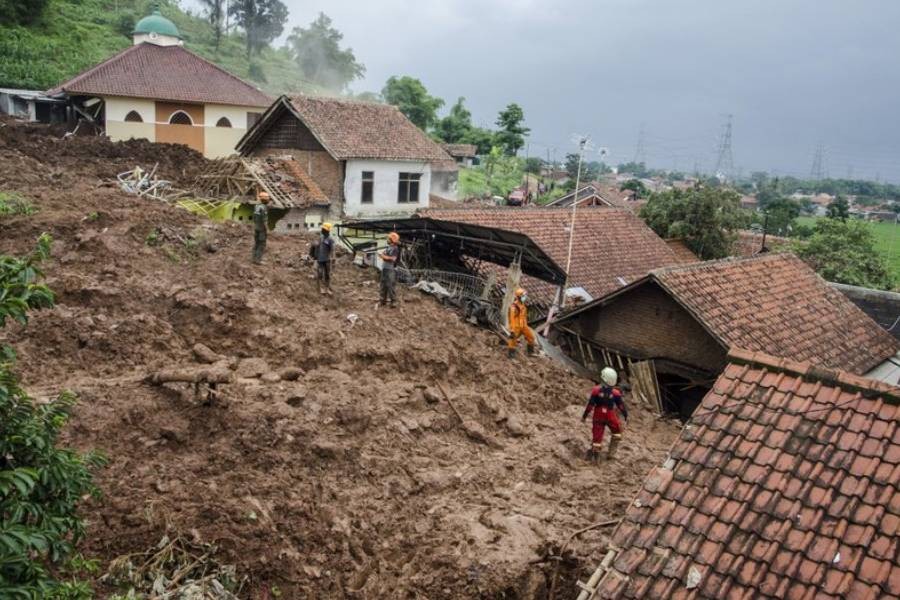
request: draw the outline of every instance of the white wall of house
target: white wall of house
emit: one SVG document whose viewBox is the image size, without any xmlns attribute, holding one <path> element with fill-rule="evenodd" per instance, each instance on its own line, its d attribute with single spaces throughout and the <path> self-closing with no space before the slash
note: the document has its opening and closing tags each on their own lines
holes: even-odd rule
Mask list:
<svg viewBox="0 0 900 600">
<path fill-rule="evenodd" d="M 431 188 L 431 166 L 426 162 L 374 160 L 359 160 L 355 159 L 346 161 L 344 185 L 344 214 L 354 217 L 372 217 L 386 215 L 411 214 L 415 211 L 429 206 L 429 192 Z M 421 173 L 417 203 L 398 203 L 398 196 L 400 173 Z M 363 171 L 372 171 L 374 176 L 373 202 L 362 204 L 362 175 Z"/>
<path fill-rule="evenodd" d="M 107 97 L 103 99 L 105 103 L 106 134 L 113 141 L 124 141 L 130 139 L 146 139 L 152 142 L 156 141 L 155 120 L 155 102 L 151 100 L 117 97 Z M 141 116 L 142 122 L 126 122 L 125 117 L 130 111 L 135 111 Z"/>
</svg>

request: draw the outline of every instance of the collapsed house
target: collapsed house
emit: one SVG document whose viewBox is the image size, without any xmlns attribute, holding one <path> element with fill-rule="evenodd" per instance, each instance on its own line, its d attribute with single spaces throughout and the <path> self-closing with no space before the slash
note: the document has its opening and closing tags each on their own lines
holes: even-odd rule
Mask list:
<svg viewBox="0 0 900 600">
<path fill-rule="evenodd" d="M 453 162 L 449 155 L 394 106 L 346 99 L 303 96 L 283 96 L 274 102 L 236 146 L 242 157 L 288 157 L 313 180 L 330 201 L 331 217 L 337 220 L 344 216 L 371 218 L 393 215 L 410 215 L 420 208 L 429 207 L 429 194 L 432 188 L 432 163 Z M 451 185 L 443 178 L 441 186 Z"/>
<path fill-rule="evenodd" d="M 591 207 L 576 210 L 574 234 L 566 294 L 567 304 L 586 302 L 606 295 L 643 277 L 651 270 L 680 263 L 673 251 L 639 218 L 627 210 L 604 207 Z M 572 210 L 564 208 L 497 208 L 434 209 L 419 211 L 419 216 L 440 220 L 479 225 L 526 235 L 557 263 L 565 268 L 569 251 L 569 235 L 572 222 Z M 552 304 L 556 298 L 559 287 L 525 275 L 521 282 L 535 301 Z M 500 277 L 505 280 L 506 274 L 501 272 Z"/>
<path fill-rule="evenodd" d="M 707 599 L 730 598 L 785 598 L 835 600 L 842 598 L 900 598 L 900 561 L 898 555 L 900 524 L 900 495 L 897 490 L 900 450 L 897 423 L 900 418 L 900 388 L 804 362 L 736 350 L 728 357 L 728 364 L 672 448 L 664 463 L 650 473 L 613 534 L 607 555 L 587 583 L 582 583 L 578 600 L 661 598 Z"/>
<path fill-rule="evenodd" d="M 47 92 L 47 97 L 66 102 L 70 126 L 77 131 L 84 125 L 117 141 L 140 138 L 154 142 L 184 144 L 211 158 L 232 155 L 238 141 L 273 100 L 252 85 L 184 48 L 178 28 L 155 9 L 153 13 L 137 22 L 133 32 L 133 45 Z"/>
<path fill-rule="evenodd" d="M 657 389 L 651 392 L 659 409 L 688 417 L 725 366 L 730 349 L 741 348 L 805 361 L 862 375 L 875 374 L 895 357 L 900 344 L 845 297 L 826 283 L 796 256 L 789 254 L 762 254 L 755 257 L 714 261 L 658 269 L 624 287 L 564 315 L 554 322 L 551 338 L 570 356 L 593 372 L 602 367 L 601 361 L 626 367 L 634 363 L 648 364 L 652 368 Z"/>
</svg>

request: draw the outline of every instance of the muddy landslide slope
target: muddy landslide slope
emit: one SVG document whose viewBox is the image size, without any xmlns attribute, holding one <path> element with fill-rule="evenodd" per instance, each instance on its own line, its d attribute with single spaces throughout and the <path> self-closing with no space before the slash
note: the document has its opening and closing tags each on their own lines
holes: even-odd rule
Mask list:
<svg viewBox="0 0 900 600">
<path fill-rule="evenodd" d="M 125 194 L 107 183 L 117 172 L 158 163 L 160 175 L 186 185 L 205 162 L 186 148 L 131 142 L 117 145 L 96 137 L 60 139 L 56 131 L 8 124 L 0 128 L 0 190 L 20 192 L 39 209 L 34 215 L 0 217 L 0 253 L 26 253 L 43 230 L 54 235 L 53 257 L 46 265 L 47 281 L 59 296 L 56 308 L 35 314 L 27 328 L 9 326 L 0 337 L 19 351 L 19 372 L 32 395 L 43 398 L 67 387 L 81 396 L 65 443 L 104 450 L 111 462 L 96 476 L 104 496 L 83 506 L 90 527 L 83 551 L 104 561 L 154 546 L 167 531 L 218 544 L 221 562 L 235 564 L 249 598 L 267 598 L 274 585 L 288 598 L 544 598 L 554 562 L 546 560 L 575 529 L 620 516 L 648 470 L 662 458 L 678 430 L 635 404 L 618 461 L 597 466 L 582 460 L 591 433 L 579 419 L 589 384 L 542 358 L 508 360 L 498 337 L 463 322 L 456 313 L 417 291 L 401 290 L 401 308 L 376 310 L 377 284 L 374 271 L 358 269 L 343 255 L 336 268 L 334 298 L 318 296 L 302 238 L 271 235 L 265 266 L 249 265 L 251 235 L 243 224 L 214 225 L 179 209 Z M 219 386 L 220 398 L 209 406 L 188 384 L 150 385 L 143 378 L 160 369 L 197 367 L 194 345 L 203 343 L 234 369 L 234 382 Z M 603 554 L 608 528 L 579 537 L 562 572 L 559 598 L 572 597 L 575 577 L 585 578 Z"/>
</svg>

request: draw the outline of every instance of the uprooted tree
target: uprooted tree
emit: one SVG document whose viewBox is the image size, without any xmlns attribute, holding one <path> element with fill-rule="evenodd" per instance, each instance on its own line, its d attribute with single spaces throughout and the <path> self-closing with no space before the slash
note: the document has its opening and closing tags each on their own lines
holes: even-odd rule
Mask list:
<svg viewBox="0 0 900 600">
<path fill-rule="evenodd" d="M 37 403 L 26 394 L 13 370 L 15 354 L 9 346 L 0 346 L 0 598 L 89 598 L 90 592 L 86 585 L 73 580 L 58 581 L 53 573 L 67 572 L 74 547 L 83 536 L 84 526 L 76 511 L 77 504 L 85 494 L 97 494 L 90 471 L 102 464 L 104 458 L 94 453 L 81 454 L 57 446 L 58 434 L 68 420 L 75 398 L 70 392 L 46 403 Z M 36 251 L 26 258 L 0 256 L 0 329 L 10 319 L 24 325 L 28 322 L 28 311 L 52 306 L 55 298 L 49 288 L 37 281 L 42 277 L 38 264 L 49 255 L 50 239 L 46 234 L 40 238 Z"/>
</svg>

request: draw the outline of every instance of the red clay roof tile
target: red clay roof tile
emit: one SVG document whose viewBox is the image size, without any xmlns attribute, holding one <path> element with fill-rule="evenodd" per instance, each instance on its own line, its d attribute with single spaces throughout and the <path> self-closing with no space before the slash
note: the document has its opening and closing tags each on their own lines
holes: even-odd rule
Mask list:
<svg viewBox="0 0 900 600">
<path fill-rule="evenodd" d="M 569 287 L 581 286 L 596 299 L 648 275 L 649 271 L 662 267 L 679 264 L 679 260 L 671 249 L 637 216 L 627 210 L 605 207 L 586 207 L 576 211 L 575 240 L 573 246 Z M 432 218 L 484 225 L 526 234 L 540 246 L 562 269 L 566 266 L 572 209 L 560 208 L 511 208 L 456 209 L 435 209 L 419 211 L 420 215 Z M 527 286 L 546 287 L 546 284 L 530 281 Z"/>
<path fill-rule="evenodd" d="M 255 87 L 216 65 L 180 46 L 160 46 L 150 43 L 142 43 L 128 48 L 49 91 L 51 95 L 63 92 L 73 95 L 115 96 L 196 103 L 209 103 L 242 106 L 267 107 L 273 100 Z"/>
<path fill-rule="evenodd" d="M 649 510 L 629 506 L 624 524 L 613 533 L 612 546 L 623 548 L 606 578 L 630 581 L 621 591 L 622 598 L 658 597 L 723 598 L 900 598 L 900 502 L 896 478 L 877 480 L 892 477 L 900 454 L 900 436 L 893 422 L 883 423 L 882 407 L 900 405 L 900 389 L 838 371 L 826 371 L 805 363 L 737 350 L 713 389 L 731 389 L 731 394 L 709 392 L 669 454 L 677 463 L 664 500 Z M 765 409 L 792 426 L 776 438 L 744 426 L 750 414 L 762 415 L 752 404 L 773 388 L 788 385 L 795 391 L 782 403 Z M 745 459 L 727 469 L 736 460 L 720 450 L 722 442 L 731 436 L 734 448 L 750 447 Z M 659 471 L 653 471 L 640 496 L 654 499 L 660 484 Z M 843 455 L 834 463 L 809 457 L 807 452 L 822 453 L 824 448 Z M 873 430 L 879 436 L 880 454 L 862 454 Z M 830 402 L 813 411 L 809 400 L 825 392 Z M 699 587 L 686 588 L 688 571 L 702 574 Z M 868 427 L 856 432 L 848 428 L 859 417 Z M 838 427 L 827 426 L 833 413 L 841 414 Z M 729 377 L 749 385 L 725 385 Z M 637 539 L 646 549 L 625 543 Z"/>
</svg>

